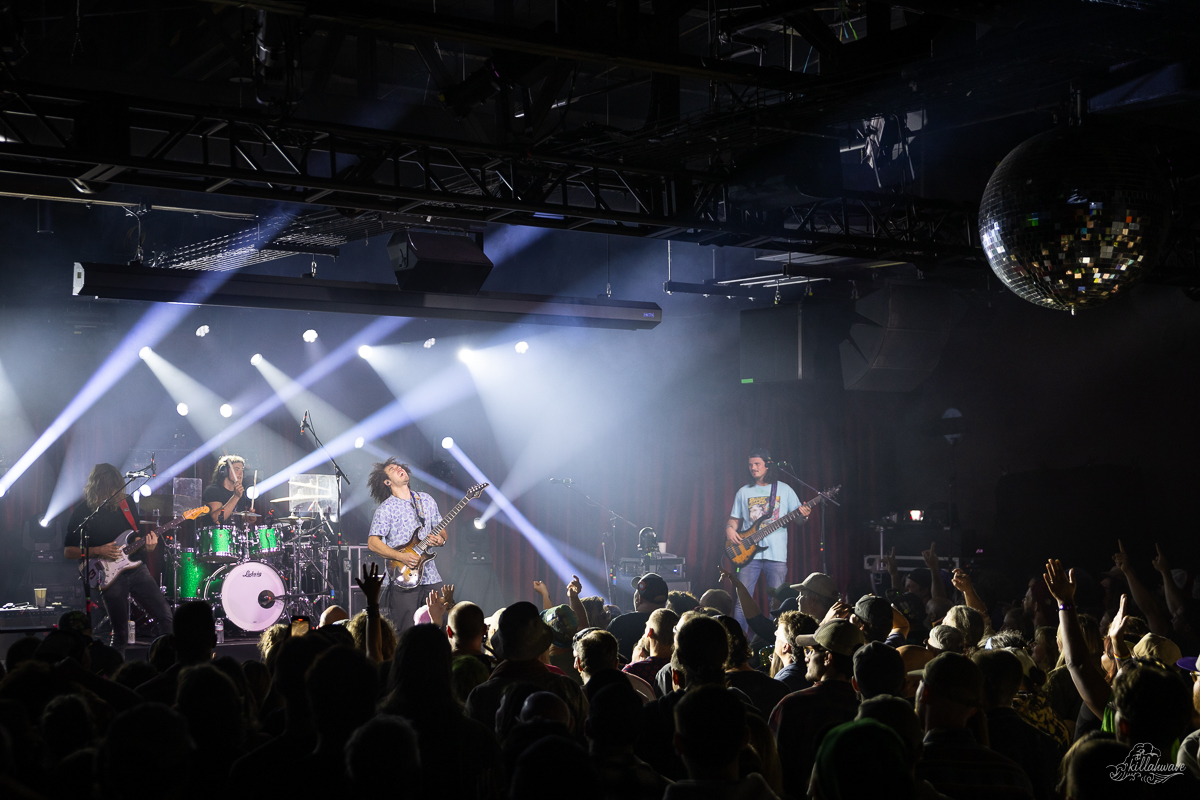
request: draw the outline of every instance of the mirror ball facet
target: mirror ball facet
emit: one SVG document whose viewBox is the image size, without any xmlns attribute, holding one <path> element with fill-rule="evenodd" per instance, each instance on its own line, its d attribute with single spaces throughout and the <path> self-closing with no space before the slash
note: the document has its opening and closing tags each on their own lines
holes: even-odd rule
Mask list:
<svg viewBox="0 0 1200 800">
<path fill-rule="evenodd" d="M 992 270 L 1019 297 L 1044 307 L 1067 310 L 1097 306 L 1128 290 L 1145 276 L 1160 253 L 1170 219 L 1169 190 L 1150 161 L 1132 143 L 1092 127 L 1059 127 L 1027 140 L 1007 155 L 991 176 L 984 193 L 979 216 L 981 242 Z"/>
</svg>

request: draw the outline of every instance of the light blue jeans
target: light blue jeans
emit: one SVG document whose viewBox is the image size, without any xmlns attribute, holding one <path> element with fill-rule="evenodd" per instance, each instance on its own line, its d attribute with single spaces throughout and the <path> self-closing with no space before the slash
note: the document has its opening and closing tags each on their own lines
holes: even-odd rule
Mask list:
<svg viewBox="0 0 1200 800">
<path fill-rule="evenodd" d="M 739 580 L 744 584 L 748 592 L 753 596 L 760 574 L 763 575 L 768 589 L 774 589 L 786 581 L 787 563 L 783 562 L 755 558 L 739 569 L 738 576 Z M 734 617 L 745 630 L 747 621 L 740 603 L 735 594 Z M 769 615 L 769 609 L 764 606 L 763 611 Z"/>
</svg>

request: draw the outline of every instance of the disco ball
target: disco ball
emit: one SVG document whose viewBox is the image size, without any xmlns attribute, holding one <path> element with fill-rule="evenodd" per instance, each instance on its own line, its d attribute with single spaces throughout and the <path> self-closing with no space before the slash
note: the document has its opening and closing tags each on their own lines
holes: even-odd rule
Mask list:
<svg viewBox="0 0 1200 800">
<path fill-rule="evenodd" d="M 1069 311 L 1097 306 L 1128 290 L 1147 274 L 1161 250 L 1170 220 L 1170 202 L 1167 186 L 1150 163 L 1131 142 L 1089 127 L 1061 127 L 1026 140 L 1006 156 L 989 179 L 980 208 L 980 237 L 990 266 L 1003 283 L 1021 298 L 1045 307 Z"/>
</svg>

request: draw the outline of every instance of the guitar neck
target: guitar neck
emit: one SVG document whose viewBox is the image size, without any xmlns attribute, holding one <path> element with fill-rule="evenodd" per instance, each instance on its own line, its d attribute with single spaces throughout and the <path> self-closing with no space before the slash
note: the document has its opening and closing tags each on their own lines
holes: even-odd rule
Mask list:
<svg viewBox="0 0 1200 800">
<path fill-rule="evenodd" d="M 805 508 L 811 508 L 821 502 L 825 497 L 819 496 L 800 505 L 797 509 L 779 518 L 762 525 L 749 538 L 750 543 L 756 544 L 768 535 L 801 516 L 802 512 Z"/>
<path fill-rule="evenodd" d="M 144 546 L 148 537 L 152 534 L 156 536 L 179 526 L 185 520 L 181 519 L 173 520 L 156 528 L 142 536 L 135 542 L 128 543 L 123 550 L 126 556 L 132 555 Z"/>
<path fill-rule="evenodd" d="M 443 532 L 448 525 L 462 509 L 466 507 L 471 498 L 469 496 L 463 498 L 460 502 L 444 515 L 439 523 L 431 529 L 430 536 Z M 422 553 L 429 549 L 428 538 L 413 545 L 414 551 Z"/>
</svg>

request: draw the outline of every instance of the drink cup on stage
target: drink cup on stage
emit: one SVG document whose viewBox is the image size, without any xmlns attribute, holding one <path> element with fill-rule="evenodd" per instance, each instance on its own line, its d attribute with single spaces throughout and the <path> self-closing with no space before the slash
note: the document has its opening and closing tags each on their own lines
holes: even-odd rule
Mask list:
<svg viewBox="0 0 1200 800">
<path fill-rule="evenodd" d="M 46 598 L 47 588 L 34 588 L 34 592 L 35 606 L 38 608 L 45 608 L 46 604 Z"/>
<path fill-rule="evenodd" d="M 660 554 L 666 554 L 666 542 L 658 542 L 657 545 Z"/>
</svg>

